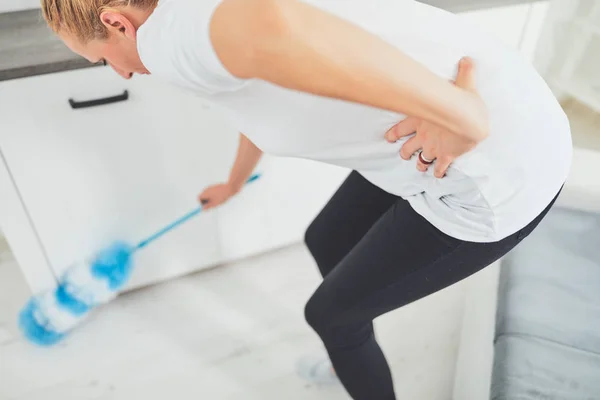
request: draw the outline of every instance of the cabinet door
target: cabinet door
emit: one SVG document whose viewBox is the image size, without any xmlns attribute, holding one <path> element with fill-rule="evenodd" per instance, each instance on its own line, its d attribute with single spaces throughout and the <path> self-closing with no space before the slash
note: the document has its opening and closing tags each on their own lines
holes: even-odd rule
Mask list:
<svg viewBox="0 0 600 400">
<path fill-rule="evenodd" d="M 54 273 L 58 275 L 76 259 L 90 255 L 117 238 L 134 243 L 197 206 L 196 195 L 205 185 L 226 178 L 237 144 L 237 133 L 197 98 L 169 87 L 161 86 L 146 77 L 125 82 L 108 68 L 93 68 L 2 83 L 0 93 L 0 145 L 17 188 Z M 136 261 L 138 265 L 130 287 L 138 287 L 213 265 L 221 261 L 216 213 L 207 212 L 198 216 L 138 254 Z M 83 101 L 122 94 L 125 89 L 129 92 L 129 100 L 90 108 L 72 109 L 67 100 Z"/>
<path fill-rule="evenodd" d="M 229 261 L 292 244 L 301 242 L 306 228 L 346 177 L 348 170 L 305 160 L 265 156 L 258 168 L 263 177 L 251 185 L 219 209 L 219 232 L 224 258 Z"/>
<path fill-rule="evenodd" d="M 267 246 L 273 248 L 284 246 L 303 240 L 305 231 L 308 226 L 337 189 L 350 172 L 346 169 L 307 160 L 274 158 L 270 162 L 269 172 L 271 185 L 266 189 L 267 195 L 265 205 L 269 211 L 267 221 L 270 234 L 267 241 Z"/>
</svg>

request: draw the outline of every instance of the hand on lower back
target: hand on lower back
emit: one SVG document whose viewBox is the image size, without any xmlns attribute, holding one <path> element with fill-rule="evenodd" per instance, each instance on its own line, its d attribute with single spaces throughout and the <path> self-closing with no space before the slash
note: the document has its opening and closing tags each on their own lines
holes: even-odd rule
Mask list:
<svg viewBox="0 0 600 400">
<path fill-rule="evenodd" d="M 230 184 L 225 183 L 211 186 L 205 189 L 198 197 L 199 202 L 202 204 L 204 209 L 210 209 L 221 205 L 227 201 L 237 193 Z"/>
<path fill-rule="evenodd" d="M 461 155 L 471 150 L 486 137 L 474 138 L 455 134 L 427 121 L 412 117 L 408 117 L 388 131 L 385 136 L 389 142 L 394 142 L 405 136 L 417 133 L 403 145 L 400 154 L 403 159 L 409 160 L 420 151 L 424 160 L 435 160 L 432 165 L 435 169 L 435 176 L 439 178 L 443 177 L 452 162 Z M 486 107 L 476 90 L 473 62 L 469 59 L 464 59 L 460 62 L 455 85 L 469 93 L 472 101 L 467 107 L 471 107 L 470 112 L 477 113 L 479 119 L 487 125 L 489 120 Z M 417 168 L 424 173 L 429 166 L 417 158 Z"/>
</svg>

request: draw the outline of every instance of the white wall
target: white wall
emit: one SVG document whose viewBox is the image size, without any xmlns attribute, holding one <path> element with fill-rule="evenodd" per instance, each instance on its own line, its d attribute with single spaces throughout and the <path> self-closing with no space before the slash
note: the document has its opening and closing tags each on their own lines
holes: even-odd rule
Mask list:
<svg viewBox="0 0 600 400">
<path fill-rule="evenodd" d="M 7 12 L 23 10 L 35 8 L 40 8 L 40 0 L 0 0 L 0 13 Z"/>
</svg>

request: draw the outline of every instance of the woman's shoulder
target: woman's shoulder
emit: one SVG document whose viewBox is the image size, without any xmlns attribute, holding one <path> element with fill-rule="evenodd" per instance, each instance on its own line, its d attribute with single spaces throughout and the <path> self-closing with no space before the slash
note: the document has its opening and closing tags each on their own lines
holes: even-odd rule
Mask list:
<svg viewBox="0 0 600 400">
<path fill-rule="evenodd" d="M 137 41 L 138 52 L 143 63 L 150 73 L 159 78 L 196 91 L 208 95 L 220 92 L 233 90 L 243 85 L 244 81 L 234 76 L 226 70 L 217 56 L 210 39 L 210 21 L 217 7 L 223 0 L 161 0 L 158 6 L 142 26 L 138 29 Z"/>
</svg>

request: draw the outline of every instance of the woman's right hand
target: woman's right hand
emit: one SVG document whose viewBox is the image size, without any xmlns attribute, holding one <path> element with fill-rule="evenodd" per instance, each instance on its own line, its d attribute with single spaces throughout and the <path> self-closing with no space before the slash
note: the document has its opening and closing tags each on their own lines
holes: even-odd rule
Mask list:
<svg viewBox="0 0 600 400">
<path fill-rule="evenodd" d="M 219 184 L 207 187 L 198 197 L 199 202 L 200 202 L 205 210 L 213 208 L 221 205 L 228 201 L 228 200 L 238 192 L 233 188 L 233 186 L 227 183 Z"/>
<path fill-rule="evenodd" d="M 469 111 L 472 121 L 479 121 L 474 129 L 458 134 L 452 132 L 431 122 L 413 117 L 409 117 L 399 123 L 389 130 L 385 136 L 388 141 L 394 142 L 406 136 L 416 134 L 403 144 L 400 154 L 403 159 L 409 161 L 414 155 L 419 154 L 416 166 L 419 171 L 425 172 L 432 163 L 435 169 L 434 175 L 438 178 L 442 178 L 453 161 L 460 156 L 470 151 L 489 136 L 489 118 L 488 111 L 476 88 L 475 67 L 472 59 L 465 57 L 459 63 L 458 72 L 455 82 L 456 86 L 463 90 L 465 109 Z"/>
<path fill-rule="evenodd" d="M 202 204 L 204 209 L 210 209 L 221 205 L 227 201 L 241 190 L 262 156 L 262 151 L 243 134 L 240 133 L 240 140 L 235 161 L 230 173 L 227 183 L 222 183 L 207 187 L 198 197 L 199 202 Z"/>
</svg>

